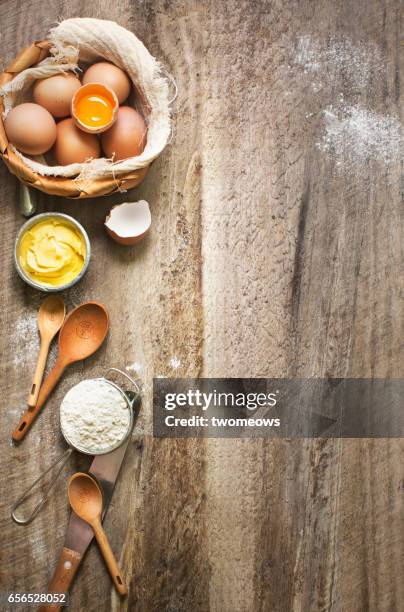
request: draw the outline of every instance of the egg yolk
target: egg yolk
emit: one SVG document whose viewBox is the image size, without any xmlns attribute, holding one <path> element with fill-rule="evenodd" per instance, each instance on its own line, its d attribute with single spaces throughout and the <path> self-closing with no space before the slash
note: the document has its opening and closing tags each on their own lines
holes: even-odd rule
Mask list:
<svg viewBox="0 0 404 612">
<path fill-rule="evenodd" d="M 112 120 L 114 108 L 110 100 L 100 94 L 93 93 L 78 99 L 76 110 L 76 115 L 82 123 L 90 127 L 100 127 L 108 124 Z"/>
</svg>

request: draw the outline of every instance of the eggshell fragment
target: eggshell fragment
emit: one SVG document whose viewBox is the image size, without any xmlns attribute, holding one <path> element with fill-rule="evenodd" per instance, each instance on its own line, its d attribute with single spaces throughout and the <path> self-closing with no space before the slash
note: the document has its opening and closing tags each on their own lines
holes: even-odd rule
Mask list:
<svg viewBox="0 0 404 612">
<path fill-rule="evenodd" d="M 61 165 L 66 165 L 74 163 L 82 163 L 92 158 L 99 158 L 101 151 L 100 143 L 96 135 L 85 132 L 79 129 L 72 118 L 68 118 L 61 121 L 57 124 L 57 136 L 53 152 L 57 163 Z"/>
<path fill-rule="evenodd" d="M 35 102 L 48 110 L 55 118 L 61 118 L 69 116 L 71 112 L 71 105 L 73 97 L 76 91 L 81 87 L 81 83 L 78 77 L 71 73 L 55 75 L 44 79 L 37 80 L 33 88 L 33 97 Z"/>
<path fill-rule="evenodd" d="M 149 229 L 151 224 L 151 215 L 148 203 L 142 200 L 137 202 L 129 202 L 123 203 L 112 208 L 105 221 L 105 226 L 108 233 L 117 243 L 124 245 L 132 245 L 137 243 L 145 236 Z"/>
<path fill-rule="evenodd" d="M 94 83 L 100 83 L 108 87 L 114 91 L 118 99 L 119 104 L 123 103 L 129 95 L 131 86 L 131 83 L 126 73 L 118 67 L 108 62 L 98 62 L 89 67 L 84 74 L 83 80 L 83 84 Z"/>
<path fill-rule="evenodd" d="M 55 141 L 57 132 L 55 122 L 51 114 L 43 107 L 33 103 L 23 103 L 10 110 L 4 122 L 5 131 L 8 139 L 18 150 L 29 155 L 38 155 L 47 152 L 53 145 Z"/>
<path fill-rule="evenodd" d="M 125 106 L 119 108 L 117 119 L 112 127 L 102 134 L 101 140 L 104 153 L 107 157 L 117 161 L 140 155 L 143 151 L 145 147 L 147 139 L 147 128 L 146 123 L 141 114 L 131 107 Z"/>
</svg>

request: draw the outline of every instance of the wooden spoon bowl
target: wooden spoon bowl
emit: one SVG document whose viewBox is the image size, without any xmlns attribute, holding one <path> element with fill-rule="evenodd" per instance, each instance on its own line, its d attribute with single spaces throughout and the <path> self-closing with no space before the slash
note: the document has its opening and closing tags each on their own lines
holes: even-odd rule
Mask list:
<svg viewBox="0 0 404 612">
<path fill-rule="evenodd" d="M 70 504 L 75 513 L 81 518 L 87 522 L 94 519 L 102 514 L 103 500 L 102 493 L 98 484 L 89 474 L 83 473 L 76 473 L 70 479 L 68 487 L 68 495 Z"/>
<path fill-rule="evenodd" d="M 104 306 L 97 302 L 88 302 L 74 309 L 67 317 L 59 335 L 59 353 L 64 359 L 67 364 L 82 360 L 93 354 L 100 346 L 103 342 L 107 334 L 109 326 L 109 319 L 108 314 Z"/>
</svg>

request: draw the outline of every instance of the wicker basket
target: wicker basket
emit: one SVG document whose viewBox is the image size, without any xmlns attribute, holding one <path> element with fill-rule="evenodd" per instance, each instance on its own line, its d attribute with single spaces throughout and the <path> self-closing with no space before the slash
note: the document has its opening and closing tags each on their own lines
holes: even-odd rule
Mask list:
<svg viewBox="0 0 404 612">
<path fill-rule="evenodd" d="M 14 153 L 9 145 L 5 132 L 2 117 L 4 110 L 3 100 L 0 96 L 0 154 L 10 171 L 26 184 L 49 194 L 71 198 L 87 198 L 108 195 L 118 191 L 126 190 L 137 186 L 143 179 L 147 173 L 148 167 L 138 169 L 127 174 L 119 175 L 118 177 L 98 178 L 87 181 L 84 189 L 72 178 L 49 176 L 44 176 L 35 172 L 30 168 Z M 40 62 L 50 54 L 51 43 L 47 41 L 40 41 L 21 51 L 13 61 L 0 76 L 0 87 L 11 81 L 15 76 L 24 70 L 33 66 Z"/>
</svg>

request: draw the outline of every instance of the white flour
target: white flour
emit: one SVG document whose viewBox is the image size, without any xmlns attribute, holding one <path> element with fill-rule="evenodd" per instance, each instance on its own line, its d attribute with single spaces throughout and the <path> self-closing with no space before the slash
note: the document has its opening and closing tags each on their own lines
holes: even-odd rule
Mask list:
<svg viewBox="0 0 404 612">
<path fill-rule="evenodd" d="M 83 381 L 75 386 L 65 395 L 60 408 L 61 427 L 68 440 L 72 445 L 85 450 L 90 453 L 99 453 L 108 449 L 122 441 L 128 431 L 130 420 L 129 408 L 122 394 L 113 386 L 105 381 L 93 379 Z"/>
<path fill-rule="evenodd" d="M 30 311 L 17 318 L 13 331 L 14 337 L 12 358 L 14 367 L 16 367 L 27 364 L 27 361 L 31 355 L 37 355 L 39 348 L 38 319 L 38 315 L 37 311 Z"/>
<path fill-rule="evenodd" d="M 170 364 L 171 368 L 176 369 L 178 369 L 181 365 L 181 361 L 175 356 L 173 356 L 170 360 Z"/>
<path fill-rule="evenodd" d="M 144 369 L 142 365 L 138 362 L 134 362 L 134 363 L 128 365 L 125 369 L 129 372 L 135 372 L 135 373 L 140 375 L 143 371 Z"/>
<path fill-rule="evenodd" d="M 340 106 L 330 107 L 323 113 L 325 126 L 325 133 L 322 140 L 317 146 L 322 150 L 333 156 L 338 164 L 348 168 L 357 164 L 362 165 L 368 160 L 375 160 L 387 165 L 399 161 L 401 155 L 403 142 L 403 135 L 401 123 L 393 116 L 379 114 L 359 106 L 347 106 L 343 104 Z"/>
<path fill-rule="evenodd" d="M 386 78 L 388 68 L 383 50 L 371 42 L 365 43 L 347 38 L 339 39 L 319 40 L 309 35 L 303 35 L 297 41 L 292 63 L 300 68 L 306 83 L 316 95 L 313 94 L 310 113 L 306 114 L 306 120 L 318 115 L 322 117 L 324 130 L 321 138 L 317 143 L 317 148 L 332 158 L 337 168 L 345 173 L 352 175 L 362 173 L 368 162 L 374 161 L 389 166 L 401 161 L 403 141 L 402 126 L 398 118 L 387 114 L 382 114 L 364 106 L 363 99 L 365 94 Z M 322 100 L 323 109 L 315 108 L 318 100 Z"/>
<path fill-rule="evenodd" d="M 379 78 L 385 67 L 379 48 L 371 43 L 355 43 L 349 39 L 331 39 L 326 46 L 324 41 L 317 40 L 308 35 L 298 38 L 294 60 L 294 63 L 303 68 L 304 73 L 312 79 L 314 89 L 328 87 L 330 82 L 335 82 L 337 78 L 342 78 L 346 87 L 355 90 L 363 89 L 374 79 Z"/>
</svg>

